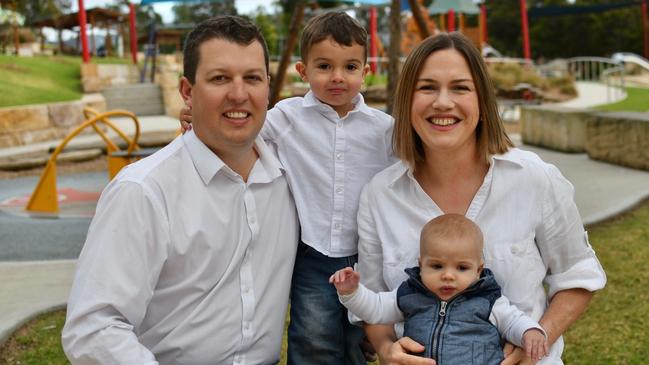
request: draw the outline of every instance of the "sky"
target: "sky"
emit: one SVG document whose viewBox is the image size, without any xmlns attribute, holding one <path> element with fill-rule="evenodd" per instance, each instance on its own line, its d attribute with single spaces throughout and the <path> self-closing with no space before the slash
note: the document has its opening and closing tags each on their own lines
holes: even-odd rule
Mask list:
<svg viewBox="0 0 649 365">
<path fill-rule="evenodd" d="M 266 11 L 270 11 L 269 0 L 234 0 L 239 14 L 247 14 L 257 9 L 260 5 L 265 7 Z M 173 21 L 173 14 L 171 9 L 175 3 L 171 1 L 169 2 L 165 2 L 153 4 L 155 11 L 161 15 L 164 23 L 169 23 Z M 116 2 L 113 0 L 84 0 L 84 7 L 87 8 L 101 7 L 107 4 L 112 4 Z M 77 11 L 78 7 L 78 0 L 72 0 L 73 7 L 73 11 Z M 131 1 L 136 4 L 140 4 L 140 0 Z"/>
</svg>

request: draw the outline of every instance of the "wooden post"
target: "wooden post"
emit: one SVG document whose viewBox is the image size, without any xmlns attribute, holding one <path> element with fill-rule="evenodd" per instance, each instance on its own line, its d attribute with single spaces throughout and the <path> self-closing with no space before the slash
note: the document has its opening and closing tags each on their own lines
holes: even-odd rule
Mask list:
<svg viewBox="0 0 649 365">
<path fill-rule="evenodd" d="M 409 5 L 411 9 L 413 15 L 413 19 L 414 19 L 419 31 L 420 36 L 422 40 L 428 37 L 430 34 L 428 30 L 428 26 L 425 19 L 421 12 L 421 7 L 418 0 L 408 0 Z"/>
</svg>

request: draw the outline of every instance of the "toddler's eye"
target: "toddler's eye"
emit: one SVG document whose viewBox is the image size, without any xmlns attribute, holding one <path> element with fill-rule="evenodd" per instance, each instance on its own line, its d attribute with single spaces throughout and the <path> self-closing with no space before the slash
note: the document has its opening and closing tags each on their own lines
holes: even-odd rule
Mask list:
<svg viewBox="0 0 649 365">
<path fill-rule="evenodd" d="M 330 68 L 329 64 L 319 64 L 316 66 L 318 69 L 325 70 L 326 70 Z"/>
<path fill-rule="evenodd" d="M 358 69 L 359 68 L 358 65 L 354 64 L 348 64 L 346 67 L 347 70 L 350 71 L 354 71 Z"/>
</svg>

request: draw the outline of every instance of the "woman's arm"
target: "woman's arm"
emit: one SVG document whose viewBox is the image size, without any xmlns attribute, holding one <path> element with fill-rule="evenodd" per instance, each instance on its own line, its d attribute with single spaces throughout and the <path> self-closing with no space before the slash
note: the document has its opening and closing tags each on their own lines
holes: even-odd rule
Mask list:
<svg viewBox="0 0 649 365">
<path fill-rule="evenodd" d="M 576 288 L 564 290 L 557 292 L 551 300 L 549 306 L 541 318 L 539 322 L 546 332 L 548 337 L 548 343 L 551 345 L 583 314 L 594 294 L 595 293 L 584 289 Z M 524 350 L 517 347 L 512 353 L 505 358 L 501 365 L 530 364 L 530 359 L 526 358 Z"/>
<path fill-rule="evenodd" d="M 419 353 L 425 350 L 424 346 L 407 337 L 403 337 L 397 340 L 393 327 L 389 325 L 374 325 L 364 324 L 364 329 L 369 341 L 377 352 L 381 365 L 436 365 L 435 361 L 431 359 L 410 355 L 410 353 Z"/>
</svg>

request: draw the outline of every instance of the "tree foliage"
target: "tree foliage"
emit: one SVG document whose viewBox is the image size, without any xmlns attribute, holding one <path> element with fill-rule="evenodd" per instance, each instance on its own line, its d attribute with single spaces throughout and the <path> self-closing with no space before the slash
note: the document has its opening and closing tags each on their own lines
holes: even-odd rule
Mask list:
<svg viewBox="0 0 649 365">
<path fill-rule="evenodd" d="M 26 25 L 30 25 L 35 21 L 43 18 L 56 17 L 69 11 L 72 5 L 71 0 L 0 0 L 0 4 L 2 8 L 11 9 L 16 11 L 24 16 Z"/>
<path fill-rule="evenodd" d="M 213 2 L 186 3 L 175 5 L 173 6 L 172 10 L 174 14 L 174 23 L 181 24 L 195 24 L 214 16 L 219 15 L 237 15 L 237 11 L 233 0 L 223 0 L 225 1 Z"/>
<path fill-rule="evenodd" d="M 564 58 L 578 56 L 608 56 L 615 52 L 631 52 L 641 54 L 643 50 L 642 17 L 640 5 L 605 12 L 573 15 L 566 15 L 529 18 L 531 51 L 533 58 Z M 523 52 L 519 0 L 487 0 L 487 10 L 489 43 L 506 55 L 521 57 Z M 612 0 L 576 0 L 573 5 L 564 0 L 527 0 L 528 9 L 537 6 L 574 6 L 612 4 L 620 1 Z"/>
</svg>

